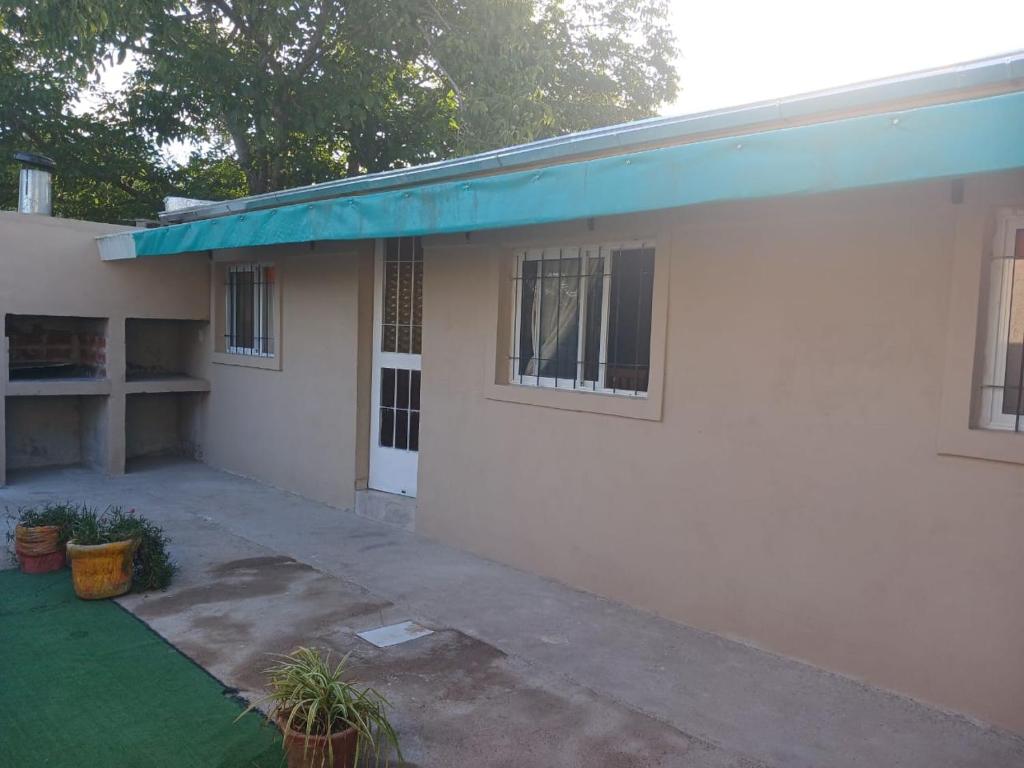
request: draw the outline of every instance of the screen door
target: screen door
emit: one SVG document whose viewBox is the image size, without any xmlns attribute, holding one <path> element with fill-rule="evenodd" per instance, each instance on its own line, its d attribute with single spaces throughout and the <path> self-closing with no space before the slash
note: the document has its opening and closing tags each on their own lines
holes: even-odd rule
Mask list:
<svg viewBox="0 0 1024 768">
<path fill-rule="evenodd" d="M 423 258 L 420 238 L 378 240 L 376 248 L 372 395 L 369 486 L 374 489 L 410 496 L 416 496 L 420 422 Z"/>
</svg>

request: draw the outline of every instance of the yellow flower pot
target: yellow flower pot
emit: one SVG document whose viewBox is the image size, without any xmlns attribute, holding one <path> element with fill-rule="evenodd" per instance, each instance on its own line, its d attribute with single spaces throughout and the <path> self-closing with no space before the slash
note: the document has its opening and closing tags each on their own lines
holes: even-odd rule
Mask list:
<svg viewBox="0 0 1024 768">
<path fill-rule="evenodd" d="M 134 555 L 138 544 L 138 539 L 128 540 L 97 545 L 79 545 L 70 540 L 67 545 L 67 555 L 71 565 L 73 585 L 77 596 L 83 599 L 103 599 L 125 594 L 131 587 Z"/>
</svg>

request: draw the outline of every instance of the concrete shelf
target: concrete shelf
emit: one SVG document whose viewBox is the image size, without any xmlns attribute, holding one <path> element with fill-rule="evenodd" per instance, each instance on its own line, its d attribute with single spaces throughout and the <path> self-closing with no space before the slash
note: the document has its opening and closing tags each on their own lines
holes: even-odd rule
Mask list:
<svg viewBox="0 0 1024 768">
<path fill-rule="evenodd" d="M 73 396 L 82 396 L 109 395 L 111 391 L 111 383 L 108 379 L 86 378 L 75 378 L 29 379 L 8 381 L 5 392 L 7 397 Z"/>
<path fill-rule="evenodd" d="M 106 448 L 112 397 L 109 393 L 109 381 L 98 380 L 73 382 L 56 380 L 35 381 L 25 380 L 10 383 L 5 404 L 5 469 L 23 469 L 47 466 L 88 466 L 105 470 L 107 466 Z M 107 392 L 95 391 L 96 385 L 105 385 Z M 84 391 L 81 385 L 93 385 L 93 391 Z M 78 385 L 77 389 L 69 389 L 69 385 Z"/>
<path fill-rule="evenodd" d="M 144 394 L 190 392 L 206 392 L 210 390 L 210 383 L 204 379 L 180 375 L 182 376 L 159 376 L 147 378 L 135 378 L 128 380 L 125 384 L 125 394 Z"/>
<path fill-rule="evenodd" d="M 209 386 L 207 381 L 180 376 L 147 381 L 135 381 L 128 383 L 128 387 L 145 387 L 145 389 L 127 390 L 125 397 L 125 459 L 149 456 L 174 456 L 195 458 L 201 455 L 200 441 L 203 406 Z M 194 387 L 193 389 L 168 389 L 169 386 Z"/>
<path fill-rule="evenodd" d="M 127 318 L 125 322 L 125 343 L 126 377 L 129 385 L 147 381 L 146 389 L 128 388 L 127 393 L 140 392 L 150 393 L 188 391 L 206 391 L 207 387 L 180 385 L 154 388 L 148 383 L 185 382 L 202 369 L 205 358 L 203 344 L 208 324 L 204 321 L 151 318 Z"/>
</svg>

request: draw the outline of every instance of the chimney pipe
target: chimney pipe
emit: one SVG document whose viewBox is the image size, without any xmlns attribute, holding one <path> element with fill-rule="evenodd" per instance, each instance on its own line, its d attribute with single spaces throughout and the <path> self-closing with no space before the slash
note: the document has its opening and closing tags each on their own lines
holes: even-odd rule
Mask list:
<svg viewBox="0 0 1024 768">
<path fill-rule="evenodd" d="M 19 183 L 19 200 L 18 209 L 20 213 L 50 216 L 52 212 L 52 173 L 55 168 L 55 161 L 45 156 L 27 152 L 16 152 L 13 158 L 21 163 Z"/>
</svg>

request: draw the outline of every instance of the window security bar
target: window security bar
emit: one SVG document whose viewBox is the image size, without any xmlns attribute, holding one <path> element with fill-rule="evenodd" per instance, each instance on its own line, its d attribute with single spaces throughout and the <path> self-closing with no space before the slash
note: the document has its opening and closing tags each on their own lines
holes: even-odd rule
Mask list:
<svg viewBox="0 0 1024 768">
<path fill-rule="evenodd" d="M 380 401 L 379 446 L 406 450 L 414 452 L 418 451 L 420 416 L 420 397 L 421 371 L 391 368 L 381 368 Z"/>
<path fill-rule="evenodd" d="M 650 372 L 650 341 L 655 247 L 642 243 L 633 245 L 533 250 L 517 254 L 513 283 L 514 310 L 509 359 L 511 383 L 526 385 L 646 397 Z"/>
<path fill-rule="evenodd" d="M 271 265 L 251 264 L 240 264 L 228 266 L 225 283 L 226 299 L 225 348 L 229 353 L 254 356 L 273 357 L 275 348 L 273 336 L 274 306 L 274 269 Z"/>
</svg>

